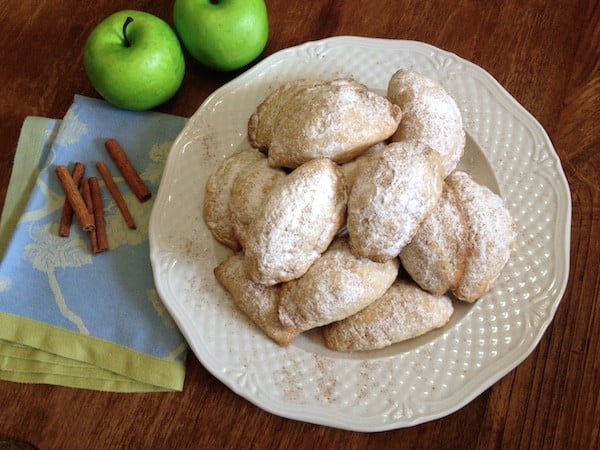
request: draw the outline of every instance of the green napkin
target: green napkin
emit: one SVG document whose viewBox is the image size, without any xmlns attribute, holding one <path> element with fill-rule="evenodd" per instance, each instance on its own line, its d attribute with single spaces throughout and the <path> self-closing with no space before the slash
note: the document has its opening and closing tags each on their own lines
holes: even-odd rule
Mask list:
<svg viewBox="0 0 600 450">
<path fill-rule="evenodd" d="M 105 139 L 112 136 L 136 151 L 131 160 L 137 167 L 146 168 L 142 176 L 155 194 L 169 147 L 185 123 L 183 118 L 154 112 L 136 113 L 115 109 L 103 101 L 76 96 L 73 104 L 63 120 L 34 117 L 25 118 L 21 132 L 0 225 L 0 379 L 28 383 L 44 383 L 105 391 L 139 392 L 183 390 L 187 344 L 161 302 L 154 288 L 148 252 L 147 222 L 152 202 L 134 207 L 139 228 L 129 235 L 118 224 L 117 209 L 108 191 L 101 184 L 109 234 L 118 235 L 114 247 L 107 252 L 91 257 L 86 234 L 74 223 L 70 238 L 59 238 L 55 233 L 64 195 L 54 173 L 54 166 L 81 161 L 87 163 L 86 176 L 100 176 L 94 172 L 94 161 L 105 160 L 124 194 L 128 187 L 102 148 Z M 46 260 L 61 252 L 62 261 L 48 269 Z M 133 194 L 128 194 L 125 199 L 132 205 Z"/>
<path fill-rule="evenodd" d="M 4 206 L 0 221 L 0 258 L 1 258 L 28 199 L 28 194 L 32 189 L 39 172 L 38 163 L 47 152 L 61 123 L 61 120 L 33 116 L 29 116 L 24 121 L 18 143 Z"/>
</svg>

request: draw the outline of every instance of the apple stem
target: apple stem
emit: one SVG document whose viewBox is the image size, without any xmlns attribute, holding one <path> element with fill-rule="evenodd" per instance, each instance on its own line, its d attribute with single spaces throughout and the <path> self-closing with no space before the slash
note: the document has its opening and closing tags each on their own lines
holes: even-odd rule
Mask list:
<svg viewBox="0 0 600 450">
<path fill-rule="evenodd" d="M 215 5 L 220 3 L 220 0 L 210 0 L 211 5 L 212 4 L 216 4 Z"/>
<path fill-rule="evenodd" d="M 128 25 L 134 20 L 132 17 L 128 16 L 125 21 L 123 27 L 122 31 L 123 33 L 124 43 L 125 47 L 130 47 L 131 44 L 127 36 L 126 31 Z"/>
</svg>

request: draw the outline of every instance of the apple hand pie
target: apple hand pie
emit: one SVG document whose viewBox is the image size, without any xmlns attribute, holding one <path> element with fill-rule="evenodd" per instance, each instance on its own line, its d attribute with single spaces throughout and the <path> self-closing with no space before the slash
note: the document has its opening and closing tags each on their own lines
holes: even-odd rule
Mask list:
<svg viewBox="0 0 600 450">
<path fill-rule="evenodd" d="M 461 113 L 455 101 L 440 84 L 417 72 L 400 68 L 391 78 L 388 84 L 388 98 L 402 109 L 403 113 L 402 121 L 391 139 L 395 141 L 401 141 L 409 139 L 419 140 L 440 153 L 445 176 L 449 175 L 456 167 L 463 154 L 465 143 L 465 135 Z"/>
<path fill-rule="evenodd" d="M 301 278 L 282 284 L 279 308 L 279 319 L 283 326 L 291 332 L 298 333 L 342 319 L 359 311 L 381 296 L 396 279 L 400 263 L 397 258 L 381 264 L 368 259 L 355 256 L 351 252 L 346 237 L 341 237 L 336 239 L 322 256 L 314 262 L 310 268 Z"/>
<path fill-rule="evenodd" d="M 388 346 L 426 333 L 434 329 L 444 326 L 449 320 L 454 310 L 452 300 L 447 296 L 436 296 L 424 291 L 412 282 L 398 279 L 381 297 L 359 312 L 343 320 L 329 324 L 323 329 L 325 343 L 328 348 L 339 351 L 361 351 L 381 349 Z"/>
<path fill-rule="evenodd" d="M 454 295 L 460 299 L 469 302 L 473 302 L 483 296 L 489 291 L 508 261 L 516 239 L 516 228 L 511 216 L 504 204 L 502 199 L 488 188 L 475 182 L 469 174 L 463 171 L 455 170 L 446 180 L 456 193 L 466 222 L 469 245 L 471 250 L 467 255 L 464 272 L 458 285 L 453 291 Z"/>
<path fill-rule="evenodd" d="M 436 295 L 441 295 L 457 287 L 463 275 L 466 259 L 470 251 L 467 228 L 461 206 L 454 189 L 444 182 L 442 195 L 437 205 L 433 211 L 423 222 L 412 240 L 401 252 L 399 256 L 403 266 L 410 276 L 419 286 L 427 291 Z"/>
<path fill-rule="evenodd" d="M 421 223 L 431 212 L 441 196 L 443 180 L 443 171 L 438 153 L 422 143 L 415 141 L 404 141 L 390 144 L 370 156 L 365 162 L 357 175 L 349 195 L 347 225 L 352 250 L 358 255 L 382 262 L 396 257 L 405 245 L 409 243 Z"/>
<path fill-rule="evenodd" d="M 346 187 L 341 171 L 337 165 L 327 158 L 318 158 L 299 166 L 274 187 L 256 218 L 249 226 L 246 238 L 246 269 L 251 279 L 258 283 L 271 285 L 298 278 L 304 274 L 312 264 L 327 248 L 344 222 L 347 199 Z"/>
<path fill-rule="evenodd" d="M 395 132 L 402 117 L 401 109 L 386 98 L 371 91 L 365 86 L 351 79 L 338 79 L 330 81 L 313 81 L 302 80 L 288 83 L 268 96 L 249 119 L 248 135 L 251 146 L 267 151 L 270 164 L 279 167 L 294 168 L 314 158 L 325 157 L 337 163 L 344 163 L 356 157 L 373 145 L 390 137 Z"/>
</svg>

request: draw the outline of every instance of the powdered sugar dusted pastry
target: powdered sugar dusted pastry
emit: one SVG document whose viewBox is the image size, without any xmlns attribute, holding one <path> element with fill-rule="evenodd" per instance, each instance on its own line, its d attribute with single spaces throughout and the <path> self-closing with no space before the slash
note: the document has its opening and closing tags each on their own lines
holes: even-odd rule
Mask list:
<svg viewBox="0 0 600 450">
<path fill-rule="evenodd" d="M 464 152 L 465 136 L 461 114 L 455 101 L 441 85 L 421 74 L 412 70 L 400 69 L 391 78 L 388 85 L 388 98 L 394 103 L 400 106 L 403 112 L 402 122 L 391 139 L 395 141 L 410 139 L 420 140 L 439 152 L 442 158 L 444 172 L 446 176 L 455 169 Z"/>
<path fill-rule="evenodd" d="M 238 253 L 230 256 L 214 269 L 215 276 L 219 282 L 231 295 L 238 308 L 248 316 L 264 333 L 280 345 L 286 345 L 294 339 L 296 335 L 283 328 L 278 318 L 279 286 L 273 286 L 269 287 L 255 283 L 248 279 L 245 272 L 242 253 Z"/>
<path fill-rule="evenodd" d="M 268 149 L 268 144 L 272 130 L 277 126 L 277 122 L 280 113 L 294 97 L 308 87 L 324 83 L 320 80 L 299 79 L 285 83 L 278 88 L 264 99 L 258 106 L 255 112 L 250 117 L 248 123 L 248 137 L 251 145 L 256 148 L 265 151 Z"/>
<path fill-rule="evenodd" d="M 267 98 L 266 103 L 259 106 L 249 121 L 249 138 L 252 146 L 267 150 L 271 165 L 294 168 L 314 158 L 327 157 L 338 163 L 349 161 L 375 144 L 390 137 L 396 131 L 402 115 L 400 107 L 391 103 L 388 99 L 368 90 L 367 87 L 351 79 L 339 79 L 308 84 L 304 80 L 299 88 L 287 85 Z"/>
<path fill-rule="evenodd" d="M 431 212 L 441 196 L 443 180 L 443 171 L 438 153 L 422 143 L 415 141 L 405 141 L 390 144 L 369 158 L 358 174 L 349 196 L 348 205 L 347 227 L 353 252 L 358 255 L 382 262 L 396 257 L 405 245 L 409 243 L 421 223 Z"/>
<path fill-rule="evenodd" d="M 423 334 L 437 328 L 444 326 L 449 320 L 454 310 L 451 299 L 447 296 L 436 296 L 422 290 L 414 283 L 404 280 L 397 280 L 386 292 L 383 296 L 359 312 L 343 320 L 330 324 L 324 328 L 325 343 L 328 348 L 340 351 L 362 351 L 379 349 Z"/>
<path fill-rule="evenodd" d="M 404 247 L 400 254 L 400 259 L 405 269 L 411 277 L 420 287 L 433 294 L 440 295 L 452 289 L 456 288 L 463 274 L 466 258 L 469 251 L 469 245 L 465 220 L 454 190 L 444 182 L 442 195 L 437 205 L 433 211 L 423 222 L 409 244 Z"/>
<path fill-rule="evenodd" d="M 508 210 L 505 206 L 502 199 L 488 188 L 475 182 L 468 173 L 456 170 L 447 179 L 447 183 L 454 189 L 461 205 L 467 227 L 469 243 L 471 250 L 466 259 L 464 272 L 459 284 L 452 292 L 459 298 L 468 302 L 473 302 L 487 293 L 491 288 L 509 259 L 516 237 L 516 228 Z"/>
<path fill-rule="evenodd" d="M 230 203 L 231 193 L 236 177 L 252 163 L 265 157 L 262 153 L 255 149 L 247 149 L 235 153 L 219 163 L 215 170 L 211 175 L 207 181 L 205 191 L 205 197 L 203 207 L 203 215 L 206 224 L 216 240 L 236 251 L 240 249 L 240 245 L 235 236 L 232 225 Z"/>
<path fill-rule="evenodd" d="M 264 204 L 267 197 L 276 184 L 286 176 L 286 172 L 279 168 L 272 168 L 265 157 L 257 161 L 250 164 L 237 176 L 231 191 L 230 200 L 231 219 L 234 234 L 242 247 L 246 246 L 246 240 L 247 228 L 257 215 Z"/>
<path fill-rule="evenodd" d="M 310 161 L 297 168 L 273 189 L 256 219 L 251 224 L 248 229 L 245 252 L 246 256 L 246 268 L 251 279 L 258 283 L 270 285 L 294 279 L 303 275 L 314 261 L 325 251 L 342 225 L 345 217 L 347 195 L 343 176 L 338 166 L 329 159 L 319 158 Z"/>
<path fill-rule="evenodd" d="M 400 263 L 396 258 L 385 263 L 377 263 L 368 259 L 355 256 L 351 252 L 346 238 L 338 238 L 331 245 L 301 278 L 283 284 L 281 288 L 281 297 L 279 307 L 279 319 L 286 329 L 295 332 L 300 332 L 340 320 L 359 311 L 381 296 L 396 279 Z"/>
</svg>

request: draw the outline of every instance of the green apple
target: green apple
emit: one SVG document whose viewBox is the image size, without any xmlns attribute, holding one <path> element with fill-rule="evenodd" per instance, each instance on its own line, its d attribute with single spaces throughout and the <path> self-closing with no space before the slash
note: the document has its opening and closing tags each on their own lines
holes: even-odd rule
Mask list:
<svg viewBox="0 0 600 450">
<path fill-rule="evenodd" d="M 178 90 L 183 80 L 185 69 L 185 61 L 182 48 L 174 31 L 167 23 L 158 17 L 145 12 L 129 10 L 125 10 L 110 15 L 97 25 L 88 38 L 84 50 L 84 67 L 90 81 L 99 94 L 109 102 L 121 108 L 140 111 L 150 109 L 170 99 Z"/>
<path fill-rule="evenodd" d="M 202 64 L 216 70 L 229 71 L 240 68 L 248 64 L 258 57 L 265 47 L 269 32 L 267 10 L 264 0 L 175 0 L 173 14 L 174 26 L 182 42 L 191 55 Z"/>
</svg>

